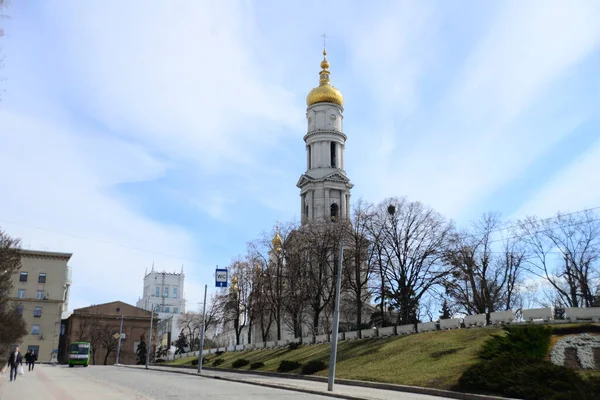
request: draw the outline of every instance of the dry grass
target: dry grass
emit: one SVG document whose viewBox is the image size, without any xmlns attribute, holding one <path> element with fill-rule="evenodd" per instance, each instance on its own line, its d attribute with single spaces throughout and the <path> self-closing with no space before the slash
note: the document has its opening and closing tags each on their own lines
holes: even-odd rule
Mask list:
<svg viewBox="0 0 600 400">
<path fill-rule="evenodd" d="M 383 339 L 369 339 L 340 342 L 338 349 L 338 359 L 336 369 L 336 377 L 341 378 L 411 385 L 447 389 L 455 385 L 462 374 L 467 368 L 477 362 L 477 354 L 482 345 L 491 335 L 501 333 L 500 328 L 487 328 L 485 329 L 464 329 L 449 331 L 440 331 Z M 224 360 L 219 368 L 230 368 L 233 361 L 243 358 L 248 360 L 252 363 L 261 361 L 266 365 L 259 370 L 268 371 L 276 371 L 281 361 L 286 360 L 299 362 L 303 364 L 311 360 L 322 360 L 329 363 L 330 344 L 303 346 L 295 350 L 282 349 L 260 350 L 241 352 L 229 352 L 218 356 L 209 354 L 205 366 L 212 367 L 213 360 L 220 359 Z M 183 365 L 190 364 L 194 357 L 173 360 L 170 365 Z M 323 370 L 314 375 L 327 376 L 328 370 Z"/>
</svg>

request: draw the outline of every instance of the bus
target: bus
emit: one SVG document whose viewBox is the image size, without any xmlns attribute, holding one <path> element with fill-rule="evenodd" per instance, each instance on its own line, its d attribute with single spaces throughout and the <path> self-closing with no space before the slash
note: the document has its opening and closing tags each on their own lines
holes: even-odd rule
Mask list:
<svg viewBox="0 0 600 400">
<path fill-rule="evenodd" d="M 70 368 L 76 365 L 82 365 L 86 367 L 90 364 L 91 356 L 91 343 L 87 342 L 74 342 L 70 344 L 69 358 L 68 363 Z"/>
</svg>

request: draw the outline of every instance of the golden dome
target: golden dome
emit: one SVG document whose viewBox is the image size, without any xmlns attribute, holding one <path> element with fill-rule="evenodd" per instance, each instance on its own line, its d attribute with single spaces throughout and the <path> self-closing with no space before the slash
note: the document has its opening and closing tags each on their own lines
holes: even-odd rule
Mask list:
<svg viewBox="0 0 600 400">
<path fill-rule="evenodd" d="M 328 102 L 343 106 L 343 96 L 339 90 L 330 85 L 330 81 L 329 77 L 330 73 L 328 69 L 330 65 L 326 58 L 326 50 L 323 51 L 324 58 L 321 63 L 320 82 L 319 86 L 311 90 L 307 96 L 307 107 L 317 103 Z"/>
<path fill-rule="evenodd" d="M 278 251 L 281 249 L 283 242 L 282 238 L 279 233 L 279 229 L 278 226 L 276 229 L 276 233 L 273 239 L 272 240 L 273 249 L 277 251 Z"/>
</svg>

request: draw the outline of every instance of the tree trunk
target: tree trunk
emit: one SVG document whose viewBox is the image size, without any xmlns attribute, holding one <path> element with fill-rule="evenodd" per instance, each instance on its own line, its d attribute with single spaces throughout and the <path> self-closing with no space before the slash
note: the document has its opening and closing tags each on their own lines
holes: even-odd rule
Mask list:
<svg viewBox="0 0 600 400">
<path fill-rule="evenodd" d="M 104 365 L 107 365 L 107 361 L 109 356 L 111 352 L 111 350 L 107 350 L 104 358 Z"/>
</svg>

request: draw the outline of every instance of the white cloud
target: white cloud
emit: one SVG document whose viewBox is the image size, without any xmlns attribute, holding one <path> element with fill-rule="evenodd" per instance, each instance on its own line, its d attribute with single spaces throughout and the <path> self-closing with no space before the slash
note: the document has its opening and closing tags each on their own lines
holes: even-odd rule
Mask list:
<svg viewBox="0 0 600 400">
<path fill-rule="evenodd" d="M 165 167 L 151 158 L 140 149 L 117 140 L 83 141 L 84 132 L 73 133 L 51 119 L 41 119 L 0 110 L 0 124 L 10 135 L 1 134 L 4 146 L 0 147 L 0 158 L 5 166 L 15 167 L 0 169 L 3 193 L 10 194 L 0 198 L 0 224 L 9 234 L 23 238 L 23 248 L 69 252 L 74 254 L 70 264 L 73 268 L 72 308 L 118 299 L 134 304 L 141 289 L 144 269 L 153 262 L 179 266 L 195 256 L 191 242 L 190 234 L 181 228 L 160 224 L 145 217 L 128 206 L 123 200 L 111 195 L 109 188 L 116 183 L 147 179 L 160 175 Z"/>
<path fill-rule="evenodd" d="M 408 127 L 394 126 L 396 135 L 414 138 L 415 146 L 408 140 L 409 147 L 397 148 L 386 158 L 383 152 L 373 153 L 361 175 L 373 177 L 364 191 L 380 198 L 391 195 L 408 194 L 411 198 L 425 201 L 450 217 L 456 217 L 501 185 L 513 179 L 537 157 L 566 135 L 587 116 L 569 108 L 561 110 L 560 123 L 539 121 L 535 125 L 528 120 L 532 107 L 542 105 L 550 107 L 559 101 L 546 96 L 561 92 L 555 86 L 569 68 L 575 65 L 597 48 L 600 41 L 600 26 L 596 22 L 600 17 L 600 7 L 593 2 L 563 3 L 558 1 L 552 5 L 529 2 L 507 2 L 469 57 L 465 61 L 465 66 L 456 83 L 440 104 L 439 109 L 432 108 L 426 112 L 426 119 Z M 388 143 L 389 122 L 378 126 L 384 130 L 378 137 Z M 441 27 L 433 25 L 430 29 L 435 30 Z M 401 108 L 404 103 L 396 102 Z"/>
<path fill-rule="evenodd" d="M 514 215 L 515 219 L 534 214 L 543 218 L 553 216 L 557 211 L 566 212 L 573 212 L 600 206 L 600 174 L 596 171 L 600 171 L 600 143 L 591 148 L 577 159 L 548 184 L 543 188 L 518 211 Z"/>
</svg>

